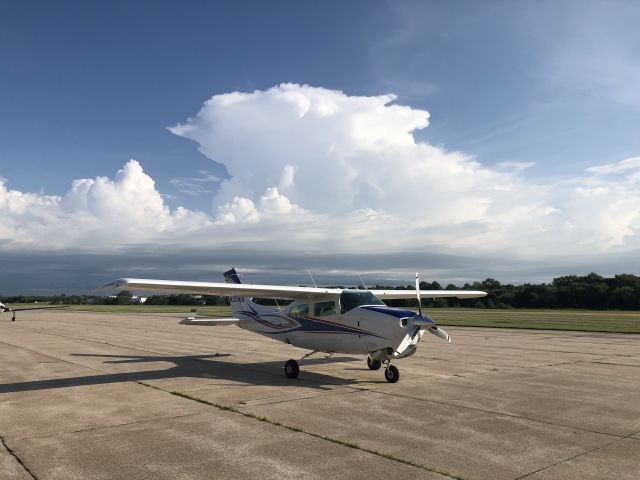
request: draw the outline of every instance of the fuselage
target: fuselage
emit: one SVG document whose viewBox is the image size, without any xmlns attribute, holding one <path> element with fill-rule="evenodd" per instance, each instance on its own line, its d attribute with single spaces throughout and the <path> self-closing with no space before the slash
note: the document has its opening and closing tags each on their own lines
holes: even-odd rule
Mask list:
<svg viewBox="0 0 640 480">
<path fill-rule="evenodd" d="M 240 319 L 240 327 L 298 347 L 332 353 L 367 354 L 378 351 L 385 351 L 387 355 L 392 355 L 396 358 L 412 354 L 421 336 L 420 330 L 409 321 L 416 315 L 413 311 L 389 307 L 368 291 L 344 291 L 341 296 L 307 302 L 295 301 L 286 307 L 278 309 L 261 306 L 241 297 L 231 299 L 234 316 Z"/>
</svg>

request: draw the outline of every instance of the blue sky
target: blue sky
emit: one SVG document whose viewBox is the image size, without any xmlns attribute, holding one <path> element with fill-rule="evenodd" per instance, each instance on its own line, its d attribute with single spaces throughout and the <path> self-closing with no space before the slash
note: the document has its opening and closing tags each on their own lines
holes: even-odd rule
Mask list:
<svg viewBox="0 0 640 480">
<path fill-rule="evenodd" d="M 640 37 L 637 26 L 640 10 L 636 2 L 262 2 L 154 1 L 122 2 L 64 2 L 4 1 L 0 8 L 0 174 L 11 191 L 64 197 L 74 179 L 112 177 L 130 158 L 138 161 L 171 211 L 179 207 L 203 212 L 214 220 L 234 194 L 258 204 L 263 189 L 274 185 L 254 185 L 255 191 L 232 190 L 215 199 L 221 181 L 240 152 L 221 142 L 212 147 L 190 135 L 173 134 L 168 129 L 195 117 L 207 99 L 232 92 L 266 91 L 283 83 L 311 86 L 355 96 L 397 95 L 392 104 L 430 113 L 429 128 L 410 128 L 416 142 L 430 144 L 450 154 L 458 151 L 489 169 L 514 168 L 522 185 L 536 184 L 534 190 L 572 188 L 584 177 L 586 168 L 632 159 L 640 155 Z M 624 223 L 612 225 L 614 241 L 603 239 L 600 247 L 580 252 L 595 261 L 569 264 L 578 270 L 605 264 L 606 249 L 635 249 L 636 212 L 631 206 Z M 296 192 L 284 193 L 282 184 L 279 193 L 304 210 L 336 222 L 335 213 L 315 206 Z M 574 208 L 553 193 L 546 208 L 566 212 Z M 536 273 L 524 267 L 514 281 L 547 277 L 560 272 Z M 4 254 L 41 247 L 17 245 L 6 239 Z M 635 186 L 622 192 L 619 185 L 606 184 L 623 199 L 637 193 Z M 252 142 L 265 132 L 249 130 L 248 137 L 236 137 L 236 142 Z M 496 276 L 500 271 L 478 269 L 467 276 Z M 444 236 L 427 240 L 425 246 L 437 246 L 448 242 Z M 582 213 L 562 221 L 581 227 Z M 114 245 L 150 244 L 115 238 Z M 73 250 L 78 245 L 71 240 L 57 250 Z M 380 207 L 361 199 L 353 207 Z M 396 245 L 397 250 L 420 249 L 419 245 Z M 499 254 L 502 243 L 496 242 L 490 254 Z M 566 237 L 560 250 L 571 251 Z M 342 251 L 353 251 L 356 244 L 349 244 Z M 442 276 L 460 278 L 444 270 Z M 263 229 L 277 228 L 268 222 Z"/>
<path fill-rule="evenodd" d="M 0 144 L 4 176 L 17 188 L 52 193 L 65 191 L 71 178 L 111 173 L 129 158 L 139 159 L 164 189 L 170 191 L 169 178 L 193 175 L 199 170 L 211 168 L 211 162 L 199 155 L 194 145 L 170 134 L 164 129 L 193 114 L 210 95 L 238 90 L 251 91 L 286 82 L 308 83 L 360 93 L 377 93 L 369 53 L 391 9 L 381 2 L 380 10 L 368 8 L 364 2 L 337 2 L 318 5 L 296 2 L 139 2 L 4 2 L 2 9 L 2 103 L 1 118 L 3 129 Z M 33 175 L 33 169 L 46 170 L 48 175 Z"/>
</svg>

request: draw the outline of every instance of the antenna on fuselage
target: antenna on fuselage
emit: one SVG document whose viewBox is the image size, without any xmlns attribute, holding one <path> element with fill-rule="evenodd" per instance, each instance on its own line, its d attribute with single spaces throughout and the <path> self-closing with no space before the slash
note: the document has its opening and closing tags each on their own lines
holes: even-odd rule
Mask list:
<svg viewBox="0 0 640 480">
<path fill-rule="evenodd" d="M 308 273 L 312 282 L 313 283 L 315 288 L 318 288 L 315 281 L 314 280 L 312 275 L 310 271 L 308 269 Z"/>
<path fill-rule="evenodd" d="M 365 290 L 369 290 L 361 276 L 362 275 L 358 275 L 359 278 L 361 282 L 365 289 Z"/>
</svg>

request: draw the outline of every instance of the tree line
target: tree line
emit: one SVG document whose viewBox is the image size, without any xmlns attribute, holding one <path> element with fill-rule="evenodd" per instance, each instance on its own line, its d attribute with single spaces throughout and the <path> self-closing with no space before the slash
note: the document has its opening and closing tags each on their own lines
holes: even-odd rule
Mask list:
<svg viewBox="0 0 640 480">
<path fill-rule="evenodd" d="M 480 282 L 467 283 L 460 287 L 450 283 L 444 287 L 438 282 L 420 282 L 420 290 L 462 289 L 483 290 L 489 294 L 484 298 L 463 300 L 453 298 L 447 299 L 422 299 L 423 306 L 434 308 L 461 307 L 488 308 L 571 308 L 601 310 L 611 309 L 630 310 L 640 310 L 640 277 L 632 274 L 620 274 L 613 277 L 604 277 L 595 273 L 583 276 L 571 275 L 554 278 L 552 282 L 539 284 L 527 283 L 522 285 L 502 284 L 497 280 L 490 278 Z M 122 291 L 114 296 L 62 295 L 48 296 L 0 296 L 0 300 L 5 303 L 95 304 L 114 305 L 126 305 L 137 303 L 131 292 Z M 172 294 L 170 295 L 154 295 L 147 297 L 145 305 L 229 305 L 228 297 L 215 296 L 194 296 L 186 294 Z M 416 299 L 386 301 L 393 306 L 416 307 Z M 414 289 L 413 285 L 397 286 L 376 285 L 373 289 Z"/>
<path fill-rule="evenodd" d="M 138 297 L 134 297 L 130 291 L 124 290 L 115 295 L 107 296 L 81 295 L 69 295 L 63 294 L 51 296 L 44 296 L 40 295 L 34 296 L 26 295 L 0 296 L 0 300 L 5 303 L 40 303 L 74 305 L 132 305 L 141 303 Z M 145 298 L 144 305 L 185 305 L 189 306 L 206 305 L 229 305 L 228 297 L 211 296 L 207 295 L 199 296 L 195 296 L 187 294 L 171 294 L 167 295 L 152 295 Z"/>
<path fill-rule="evenodd" d="M 604 310 L 610 309 L 631 310 L 640 310 L 640 277 L 632 274 L 620 274 L 613 277 L 604 277 L 595 273 L 583 276 L 571 275 L 554 278 L 552 282 L 538 284 L 528 283 L 520 285 L 502 284 L 497 280 L 490 278 L 480 282 L 467 283 L 461 288 L 485 291 L 489 294 L 485 298 L 461 300 L 452 298 L 442 299 L 422 300 L 423 305 L 429 307 L 522 308 L 566 308 Z M 421 282 L 420 290 L 443 289 L 438 282 Z M 411 300 L 401 301 L 388 302 L 400 306 L 412 306 Z M 376 285 L 376 288 L 414 288 L 410 286 L 404 287 L 385 287 Z M 449 284 L 444 289 L 458 289 L 455 285 Z M 413 300 L 413 306 L 418 303 Z"/>
</svg>

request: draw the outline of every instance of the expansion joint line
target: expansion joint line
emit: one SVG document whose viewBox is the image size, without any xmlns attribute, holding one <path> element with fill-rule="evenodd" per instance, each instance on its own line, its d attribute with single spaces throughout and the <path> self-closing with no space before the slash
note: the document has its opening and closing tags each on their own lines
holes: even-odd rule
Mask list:
<svg viewBox="0 0 640 480">
<path fill-rule="evenodd" d="M 524 479 L 539 472 L 544 471 L 561 464 L 566 462 L 597 451 L 626 439 L 633 439 L 633 436 L 637 434 L 636 432 L 630 434 L 599 446 L 590 450 L 577 454 L 565 459 L 559 461 L 547 466 L 541 468 L 516 478 L 515 480 L 519 480 Z"/>
<path fill-rule="evenodd" d="M 13 449 L 8 446 L 4 437 L 0 435 L 0 442 L 5 449 L 18 463 L 30 477 L 34 480 L 38 480 L 34 473 L 27 467 L 23 461 L 17 454 Z"/>
<path fill-rule="evenodd" d="M 298 427 L 288 425 L 275 421 L 263 416 L 256 415 L 252 413 L 239 410 L 230 405 L 219 404 L 177 391 L 169 391 L 153 386 L 147 384 L 143 382 L 138 382 L 144 385 L 156 389 L 162 390 L 173 395 L 208 405 L 223 411 L 227 411 L 269 424 L 278 427 L 284 428 L 290 431 L 303 434 L 339 445 L 346 447 L 351 448 L 396 462 L 438 474 L 453 480 L 465 480 L 463 477 L 442 471 L 388 454 L 335 438 L 307 431 Z"/>
</svg>

